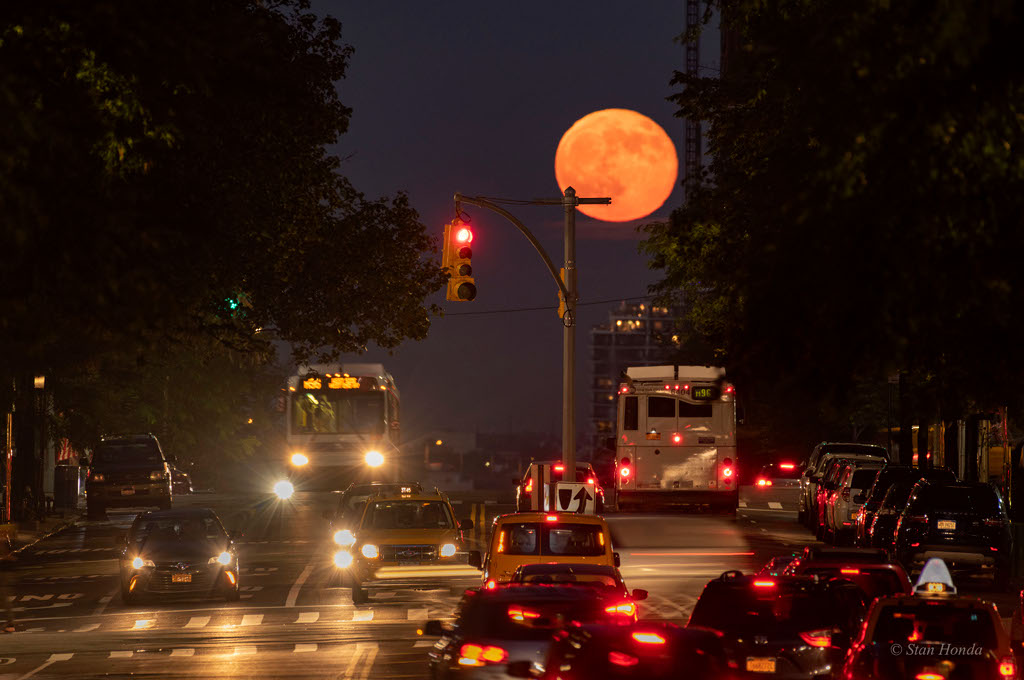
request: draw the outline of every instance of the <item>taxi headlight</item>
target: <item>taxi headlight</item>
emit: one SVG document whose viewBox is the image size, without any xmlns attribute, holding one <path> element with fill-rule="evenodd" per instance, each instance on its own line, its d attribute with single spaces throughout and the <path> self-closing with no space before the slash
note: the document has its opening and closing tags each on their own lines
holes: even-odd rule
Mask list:
<svg viewBox="0 0 1024 680">
<path fill-rule="evenodd" d="M 225 551 L 216 556 L 210 558 L 208 562 L 210 564 L 219 563 L 223 565 L 229 565 L 232 559 L 231 554 Z"/>
<path fill-rule="evenodd" d="M 439 553 L 441 557 L 451 557 L 455 555 L 457 551 L 456 546 L 452 543 L 447 543 L 440 546 Z"/>
<path fill-rule="evenodd" d="M 140 557 L 135 557 L 131 562 L 133 569 L 140 569 L 144 567 L 154 567 L 155 565 L 152 560 L 144 559 Z"/>
<path fill-rule="evenodd" d="M 366 453 L 364 457 L 365 463 L 370 467 L 380 467 L 384 462 L 384 456 L 379 452 L 375 450 L 371 450 Z"/>
<path fill-rule="evenodd" d="M 379 552 L 377 546 L 370 544 L 364 544 L 361 549 L 361 553 L 365 558 L 370 559 L 375 559 L 379 556 Z"/>
<path fill-rule="evenodd" d="M 354 559 L 351 553 L 347 551 L 338 551 L 334 556 L 333 560 L 335 565 L 340 568 L 347 568 L 351 566 L 354 560 Z"/>
<path fill-rule="evenodd" d="M 334 532 L 333 538 L 334 542 L 340 546 L 348 548 L 355 544 L 355 538 L 351 530 L 345 529 Z"/>
<path fill-rule="evenodd" d="M 305 466 L 309 463 L 309 459 L 304 453 L 296 452 L 291 456 L 290 460 L 291 464 L 297 467 Z"/>
<path fill-rule="evenodd" d="M 273 488 L 275 494 L 281 499 L 290 499 L 294 493 L 294 487 L 288 480 L 281 480 L 276 483 Z"/>
</svg>

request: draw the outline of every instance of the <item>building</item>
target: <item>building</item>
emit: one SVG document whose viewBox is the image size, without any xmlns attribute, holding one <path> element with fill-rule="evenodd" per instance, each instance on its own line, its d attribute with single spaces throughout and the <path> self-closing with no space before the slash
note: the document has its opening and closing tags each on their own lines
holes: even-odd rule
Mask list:
<svg viewBox="0 0 1024 680">
<path fill-rule="evenodd" d="M 592 327 L 590 333 L 591 391 L 588 447 L 592 452 L 604 448 L 609 437 L 614 437 L 616 428 L 616 396 L 621 374 L 630 366 L 658 365 L 670 363 L 677 348 L 678 339 L 675 335 L 675 320 L 682 316 L 680 309 L 622 302 L 610 312 L 608 323 Z"/>
</svg>

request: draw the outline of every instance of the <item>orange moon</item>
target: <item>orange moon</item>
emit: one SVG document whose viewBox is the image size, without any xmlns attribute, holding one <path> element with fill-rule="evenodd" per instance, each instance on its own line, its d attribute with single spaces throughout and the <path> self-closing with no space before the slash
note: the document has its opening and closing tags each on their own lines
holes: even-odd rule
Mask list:
<svg viewBox="0 0 1024 680">
<path fill-rule="evenodd" d="M 613 222 L 626 222 L 646 217 L 663 205 L 675 187 L 678 171 L 678 160 L 675 146 L 663 128 L 650 118 L 632 110 L 622 109 L 605 109 L 588 114 L 574 123 L 564 134 L 556 150 L 555 173 L 559 188 L 563 191 L 571 185 L 580 197 L 611 197 L 612 205 L 579 205 L 578 210 L 595 219 Z"/>
</svg>

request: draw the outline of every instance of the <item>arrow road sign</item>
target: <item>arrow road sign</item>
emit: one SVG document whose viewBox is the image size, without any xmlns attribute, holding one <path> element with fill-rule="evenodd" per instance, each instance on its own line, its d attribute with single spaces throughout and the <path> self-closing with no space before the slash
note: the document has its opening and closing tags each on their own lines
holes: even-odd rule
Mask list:
<svg viewBox="0 0 1024 680">
<path fill-rule="evenodd" d="M 558 511 L 591 514 L 596 514 L 596 497 L 595 486 L 591 484 L 558 482 L 556 495 Z"/>
</svg>

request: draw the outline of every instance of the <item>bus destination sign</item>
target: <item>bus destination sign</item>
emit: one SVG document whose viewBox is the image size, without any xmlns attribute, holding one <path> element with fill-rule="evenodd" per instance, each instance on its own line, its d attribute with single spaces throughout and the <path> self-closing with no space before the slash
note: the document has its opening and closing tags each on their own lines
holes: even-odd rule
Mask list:
<svg viewBox="0 0 1024 680">
<path fill-rule="evenodd" d="M 720 396 L 720 389 L 714 385 L 695 385 L 692 389 L 692 398 L 696 400 L 704 401 L 717 400 Z"/>
<path fill-rule="evenodd" d="M 335 390 L 340 389 L 360 389 L 360 382 L 358 378 L 346 376 L 330 376 L 326 378 L 327 382 L 327 389 Z M 308 377 L 303 379 L 302 385 L 304 390 L 319 390 L 324 389 L 323 383 L 325 379 L 318 377 Z"/>
</svg>

